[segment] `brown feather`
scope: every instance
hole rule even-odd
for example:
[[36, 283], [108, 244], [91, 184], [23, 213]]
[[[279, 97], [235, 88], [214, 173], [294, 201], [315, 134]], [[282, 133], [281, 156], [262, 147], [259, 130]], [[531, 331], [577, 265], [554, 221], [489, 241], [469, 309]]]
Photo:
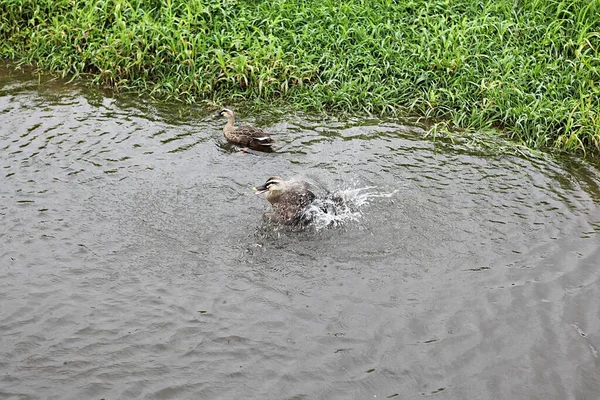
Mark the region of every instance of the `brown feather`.
[[[273, 210], [273, 216], [277, 221], [288, 224], [295, 224], [303, 222], [303, 213], [316, 197], [313, 192], [309, 189], [310, 185], [306, 182], [302, 181], [284, 181], [277, 177], [270, 177], [262, 188], [268, 189], [265, 196], [266, 200], [270, 203]], [[271, 182], [275, 182], [275, 186], [271, 185]]]
[[268, 147], [273, 145], [274, 141], [266, 132], [261, 129], [249, 126], [240, 126], [228, 132], [225, 132], [225, 136], [230, 142], [244, 146], [253, 147]]
[[273, 145], [274, 141], [266, 132], [259, 128], [246, 125], [245, 126], [235, 127], [235, 116], [233, 111], [228, 109], [223, 109], [217, 112], [217, 116], [226, 117], [228, 121], [223, 130], [225, 138], [232, 143], [247, 147], [268, 149]]

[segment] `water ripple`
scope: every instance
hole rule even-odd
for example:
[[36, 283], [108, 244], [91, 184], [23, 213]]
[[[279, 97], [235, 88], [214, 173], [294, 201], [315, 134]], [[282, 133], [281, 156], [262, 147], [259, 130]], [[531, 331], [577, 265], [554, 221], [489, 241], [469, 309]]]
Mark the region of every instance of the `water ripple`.
[[[208, 398], [443, 398], [594, 398], [599, 391], [598, 354], [600, 347], [599, 290], [600, 174], [596, 165], [577, 159], [504, 156], [471, 149], [465, 144], [424, 140], [424, 130], [391, 122], [298, 115], [273, 122], [272, 116], [239, 114], [243, 123], [257, 123], [275, 135], [279, 147], [271, 154], [240, 153], [223, 141], [221, 120], [214, 121], [198, 107], [157, 103], [137, 98], [114, 98], [109, 94], [0, 72], [0, 281], [2, 345], [0, 349], [0, 398]], [[341, 224], [311, 231], [278, 230], [262, 223], [267, 202], [252, 193], [251, 187], [276, 173], [288, 178], [310, 174], [358, 202]]]

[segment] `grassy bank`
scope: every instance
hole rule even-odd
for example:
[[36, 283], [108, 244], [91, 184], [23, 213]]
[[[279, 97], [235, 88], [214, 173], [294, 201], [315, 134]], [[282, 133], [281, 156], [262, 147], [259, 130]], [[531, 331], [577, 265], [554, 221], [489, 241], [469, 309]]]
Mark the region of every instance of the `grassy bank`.
[[173, 96], [190, 101], [207, 100], [221, 103], [238, 100], [282, 100], [300, 109], [409, 113], [445, 119], [455, 126], [476, 129], [499, 127], [512, 137], [532, 147], [554, 146], [574, 150], [600, 150], [600, 0], [515, 0], [350, 0], [342, 2], [337, 0], [223, 0], [219, 2], [187, 0], [0, 0], [0, 56], [68, 75], [90, 74], [98, 84], [145, 91], [161, 96]]

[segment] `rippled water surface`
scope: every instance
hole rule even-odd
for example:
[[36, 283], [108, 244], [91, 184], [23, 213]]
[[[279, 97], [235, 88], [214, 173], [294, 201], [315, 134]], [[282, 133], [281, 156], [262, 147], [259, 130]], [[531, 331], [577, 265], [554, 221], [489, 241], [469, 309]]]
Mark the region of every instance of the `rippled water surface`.
[[[331, 118], [261, 114], [241, 116], [244, 122], [262, 126], [275, 135], [279, 145], [274, 153], [241, 153], [223, 142], [222, 122], [198, 107], [170, 105], [120, 98], [56, 82], [43, 82], [3, 70], [0, 79], [0, 399], [422, 399], [597, 399], [600, 392], [600, 197], [598, 168], [583, 161], [493, 155], [459, 145], [425, 140], [419, 130], [379, 121], [341, 121]], [[265, 224], [262, 215], [269, 207], [250, 189], [272, 175], [317, 177], [333, 190], [344, 190], [365, 201], [355, 215], [334, 228], [298, 232]]]

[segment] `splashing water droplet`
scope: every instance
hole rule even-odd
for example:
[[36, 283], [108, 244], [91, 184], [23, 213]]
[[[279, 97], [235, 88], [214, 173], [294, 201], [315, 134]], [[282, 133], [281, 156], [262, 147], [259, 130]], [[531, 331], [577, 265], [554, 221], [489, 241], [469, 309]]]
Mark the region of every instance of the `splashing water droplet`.
[[347, 189], [329, 193], [323, 197], [318, 197], [303, 211], [302, 218], [310, 223], [317, 231], [326, 228], [334, 228], [342, 226], [352, 222], [358, 222], [362, 216], [364, 207], [369, 205], [373, 199], [380, 198], [390, 198], [398, 192], [398, 189], [388, 193], [381, 193], [373, 186], [366, 187]]

